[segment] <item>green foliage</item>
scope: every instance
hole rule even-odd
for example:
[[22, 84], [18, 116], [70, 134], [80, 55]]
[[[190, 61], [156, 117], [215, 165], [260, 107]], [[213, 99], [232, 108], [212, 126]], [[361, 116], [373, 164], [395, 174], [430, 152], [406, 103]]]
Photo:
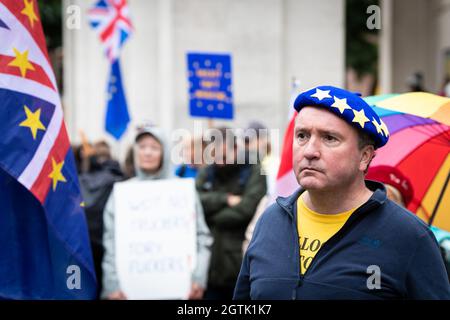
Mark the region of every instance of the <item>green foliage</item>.
[[38, 3], [43, 27], [46, 38], [47, 45], [50, 50], [62, 46], [62, 24], [63, 20], [62, 13], [62, 0], [38, 0]]
[[359, 76], [366, 74], [372, 74], [376, 76], [377, 72], [378, 58], [378, 48], [377, 39], [378, 31], [377, 29], [371, 30], [366, 27], [367, 19], [371, 16], [367, 12], [367, 8], [371, 5], [379, 5], [379, 0], [346, 0], [346, 67], [354, 69]]

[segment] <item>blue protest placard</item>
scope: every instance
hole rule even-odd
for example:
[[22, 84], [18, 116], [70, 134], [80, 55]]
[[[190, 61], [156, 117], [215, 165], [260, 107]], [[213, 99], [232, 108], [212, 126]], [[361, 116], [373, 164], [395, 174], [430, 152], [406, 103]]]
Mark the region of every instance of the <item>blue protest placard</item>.
[[188, 71], [190, 110], [190, 115], [197, 117], [217, 118], [224, 119], [233, 119], [232, 79], [231, 64], [231, 56], [227, 54], [217, 54], [187, 53], [187, 59]]

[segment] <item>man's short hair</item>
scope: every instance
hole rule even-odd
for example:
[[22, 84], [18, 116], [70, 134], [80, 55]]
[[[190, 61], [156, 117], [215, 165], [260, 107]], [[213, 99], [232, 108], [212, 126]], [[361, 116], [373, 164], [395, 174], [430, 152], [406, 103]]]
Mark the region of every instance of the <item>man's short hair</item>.
[[371, 136], [366, 133], [361, 131], [362, 130], [357, 130], [358, 134], [358, 146], [361, 151], [365, 146], [372, 145], [375, 149], [375, 145], [376, 145], [374, 140]]

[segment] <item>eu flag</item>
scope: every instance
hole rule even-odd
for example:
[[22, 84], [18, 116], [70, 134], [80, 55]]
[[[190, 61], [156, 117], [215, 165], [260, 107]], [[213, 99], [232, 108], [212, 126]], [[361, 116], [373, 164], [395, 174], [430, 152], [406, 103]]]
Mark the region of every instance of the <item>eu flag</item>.
[[96, 297], [97, 287], [84, 210], [73, 156], [63, 117], [61, 103], [54, 74], [48, 56], [36, 0], [23, 1], [11, 0], [0, 0], [0, 126], [2, 133], [0, 146], [0, 299], [91, 299]]
[[110, 133], [115, 139], [119, 140], [126, 130], [129, 122], [130, 122], [130, 117], [128, 111], [125, 94], [122, 83], [119, 59], [116, 59], [111, 65], [111, 69], [108, 87], [108, 100], [106, 118], [106, 131]]

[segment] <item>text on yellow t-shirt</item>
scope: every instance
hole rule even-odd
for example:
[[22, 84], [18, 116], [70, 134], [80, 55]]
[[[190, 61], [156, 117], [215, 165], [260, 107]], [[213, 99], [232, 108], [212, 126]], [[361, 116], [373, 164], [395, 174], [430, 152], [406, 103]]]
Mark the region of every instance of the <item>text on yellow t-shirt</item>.
[[306, 206], [302, 195], [298, 198], [297, 205], [297, 226], [299, 235], [300, 255], [300, 274], [305, 274], [316, 254], [325, 242], [327, 241], [335, 234], [339, 231], [351, 215], [357, 208], [337, 214], [323, 214], [315, 212]]

